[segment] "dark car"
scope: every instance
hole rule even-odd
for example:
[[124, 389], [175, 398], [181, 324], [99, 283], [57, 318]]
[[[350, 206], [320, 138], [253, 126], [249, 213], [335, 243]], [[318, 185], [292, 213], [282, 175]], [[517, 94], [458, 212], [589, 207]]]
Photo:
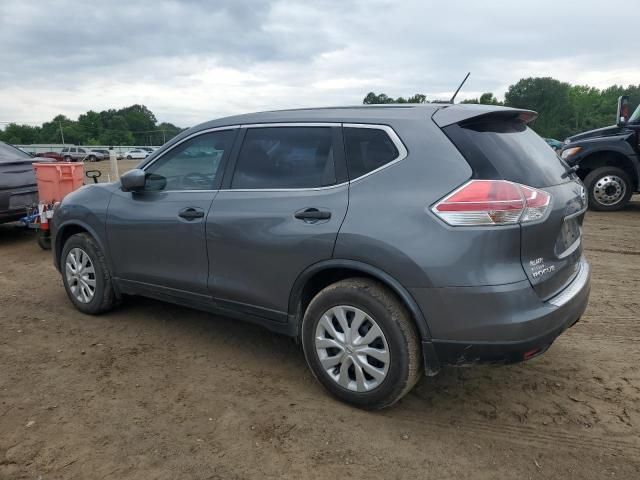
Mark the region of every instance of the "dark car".
[[619, 210], [628, 203], [634, 192], [640, 192], [640, 105], [631, 116], [627, 97], [623, 96], [619, 98], [617, 124], [572, 136], [567, 139], [560, 154], [576, 170], [586, 187], [590, 207], [596, 210], [607, 211]]
[[220, 119], [194, 127], [176, 137], [115, 183], [94, 184], [67, 195], [53, 216], [54, 259], [71, 302], [82, 312], [97, 314], [109, 311], [123, 295], [141, 295], [247, 320], [299, 339], [312, 372], [327, 389], [343, 400], [364, 408], [382, 408], [395, 402], [411, 389], [423, 371], [432, 376], [444, 365], [524, 361], [546, 351], [558, 335], [578, 320], [586, 308], [590, 287], [590, 269], [582, 253], [581, 226], [586, 207], [583, 184], [537, 134], [527, 127], [535, 112], [487, 106], [429, 104], [313, 109], [259, 113]]
[[60, 153], [51, 151], [49, 152], [37, 153], [35, 156], [39, 158], [42, 157], [50, 159], [54, 161], [64, 161], [64, 159]]
[[32, 166], [35, 159], [25, 152], [6, 143], [0, 142], [0, 223], [16, 221], [25, 216], [27, 212], [27, 208], [38, 202], [38, 195], [35, 175]]

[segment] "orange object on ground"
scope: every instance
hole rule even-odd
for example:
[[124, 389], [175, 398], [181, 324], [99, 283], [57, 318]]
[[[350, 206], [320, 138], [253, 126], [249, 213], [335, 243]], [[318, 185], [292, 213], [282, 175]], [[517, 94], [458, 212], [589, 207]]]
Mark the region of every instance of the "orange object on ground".
[[39, 201], [41, 203], [47, 204], [60, 201], [69, 193], [81, 187], [84, 182], [84, 163], [54, 163], [34, 162], [33, 165], [37, 182]]

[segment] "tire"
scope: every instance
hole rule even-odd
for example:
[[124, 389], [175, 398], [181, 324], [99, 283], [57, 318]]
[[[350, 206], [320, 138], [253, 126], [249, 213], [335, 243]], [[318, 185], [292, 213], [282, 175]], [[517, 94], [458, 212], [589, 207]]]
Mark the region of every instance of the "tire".
[[[116, 299], [109, 270], [103, 252], [91, 236], [85, 233], [80, 233], [71, 236], [63, 246], [60, 262], [64, 286], [68, 296], [77, 309], [85, 313], [95, 315], [107, 312], [116, 305]], [[88, 301], [78, 298], [81, 294], [78, 282], [68, 278], [67, 263], [73, 263], [69, 257], [70, 253], [74, 251], [75, 259], [85, 259], [77, 254], [79, 250], [88, 256], [90, 263], [94, 270], [93, 275], [88, 274], [88, 280], [93, 280], [94, 286], [94, 293]], [[74, 283], [76, 290], [71, 290]]]
[[92, 155], [88, 157], [88, 161], [91, 162], [96, 162], [97, 160], [95, 156]]
[[623, 170], [617, 167], [607, 166], [595, 169], [586, 176], [584, 182], [587, 192], [589, 205], [593, 210], [604, 211], [613, 211], [621, 209], [628, 203], [633, 193], [633, 186], [629, 175]]
[[65, 162], [70, 162], [72, 161], [72, 157], [70, 156], [64, 156], [63, 159]]
[[51, 248], [51, 239], [50, 232], [48, 231], [38, 231], [37, 236], [37, 242], [41, 249], [46, 250], [50, 250]]
[[[392, 405], [409, 392], [421, 376], [422, 360], [419, 338], [416, 328], [404, 306], [380, 283], [364, 278], [354, 278], [337, 282], [320, 291], [310, 303], [304, 315], [301, 334], [305, 358], [313, 374], [326, 389], [339, 399], [360, 408], [374, 410]], [[338, 318], [341, 310], [346, 313], [346, 326], [350, 327], [364, 315], [365, 319], [356, 333], [360, 340], [366, 339], [368, 333], [373, 333], [372, 342], [361, 344], [338, 341], [342, 349], [330, 347], [323, 350], [317, 344], [319, 338], [322, 346], [336, 344], [331, 339], [340, 340], [341, 333]], [[370, 373], [374, 369], [387, 372], [382, 377], [378, 372], [377, 377], [359, 375], [357, 370]], [[362, 348], [376, 349], [379, 360], [363, 354]], [[332, 316], [333, 335], [325, 326]], [[345, 382], [339, 383], [346, 365]], [[386, 358], [379, 354], [385, 351], [389, 353]], [[335, 358], [342, 358], [339, 364]], [[379, 336], [373, 332], [381, 331]], [[353, 349], [361, 355], [352, 353]], [[351, 354], [350, 359], [343, 356]], [[368, 365], [362, 366], [365, 361]]]
[[127, 155], [126, 159], [129, 160], [133, 159], [132, 158], [132, 156], [131, 155]]

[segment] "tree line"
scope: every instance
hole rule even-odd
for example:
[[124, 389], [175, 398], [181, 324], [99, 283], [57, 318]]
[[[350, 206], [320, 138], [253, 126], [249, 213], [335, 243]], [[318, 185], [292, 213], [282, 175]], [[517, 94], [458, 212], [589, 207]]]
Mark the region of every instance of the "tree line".
[[23, 125], [15, 123], [8, 124], [0, 132], [0, 140], [12, 144], [59, 144], [63, 143], [82, 145], [161, 145], [185, 129], [168, 122], [157, 123], [156, 117], [146, 106], [136, 104], [118, 110], [112, 109], [97, 112], [92, 110], [80, 115], [77, 120], [73, 120], [63, 115], [59, 115], [39, 126]]
[[[490, 92], [484, 93], [478, 98], [465, 100], [460, 103], [489, 104], [528, 109], [538, 112], [539, 116], [531, 125], [534, 130], [542, 136], [561, 140], [573, 134], [614, 124], [616, 115], [617, 101], [620, 95], [630, 95], [631, 106], [640, 104], [640, 85], [632, 85], [625, 87], [616, 85], [603, 89], [582, 85], [573, 85], [548, 77], [529, 77], [521, 80], [510, 86], [504, 96], [504, 101], [500, 101]], [[410, 103], [428, 103], [425, 95], [417, 94], [407, 98], [399, 97], [395, 99], [384, 94], [377, 94], [370, 92], [363, 100], [363, 104]]]

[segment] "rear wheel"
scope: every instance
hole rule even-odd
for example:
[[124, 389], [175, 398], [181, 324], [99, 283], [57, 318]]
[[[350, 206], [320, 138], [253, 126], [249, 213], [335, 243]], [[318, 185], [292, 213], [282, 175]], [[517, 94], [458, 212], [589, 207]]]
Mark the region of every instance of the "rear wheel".
[[606, 166], [594, 170], [587, 175], [584, 182], [588, 193], [589, 205], [592, 209], [602, 211], [612, 211], [621, 209], [627, 204], [633, 193], [633, 188], [631, 180], [628, 174], [623, 170], [616, 167]]
[[80, 233], [71, 236], [64, 245], [60, 262], [65, 289], [70, 299], [79, 311], [90, 314], [100, 314], [108, 311], [115, 306], [116, 300], [110, 275], [103, 252], [91, 236], [85, 233]]
[[72, 161], [72, 157], [70, 156], [64, 156], [63, 158], [65, 162], [70, 162]]
[[316, 295], [305, 312], [302, 328], [302, 342], [306, 359], [313, 373], [326, 389], [341, 400], [361, 408], [378, 409], [394, 404], [413, 387], [419, 378], [422, 366], [419, 340], [415, 326], [403, 305], [382, 285], [369, 279], [347, 279], [329, 286]]

